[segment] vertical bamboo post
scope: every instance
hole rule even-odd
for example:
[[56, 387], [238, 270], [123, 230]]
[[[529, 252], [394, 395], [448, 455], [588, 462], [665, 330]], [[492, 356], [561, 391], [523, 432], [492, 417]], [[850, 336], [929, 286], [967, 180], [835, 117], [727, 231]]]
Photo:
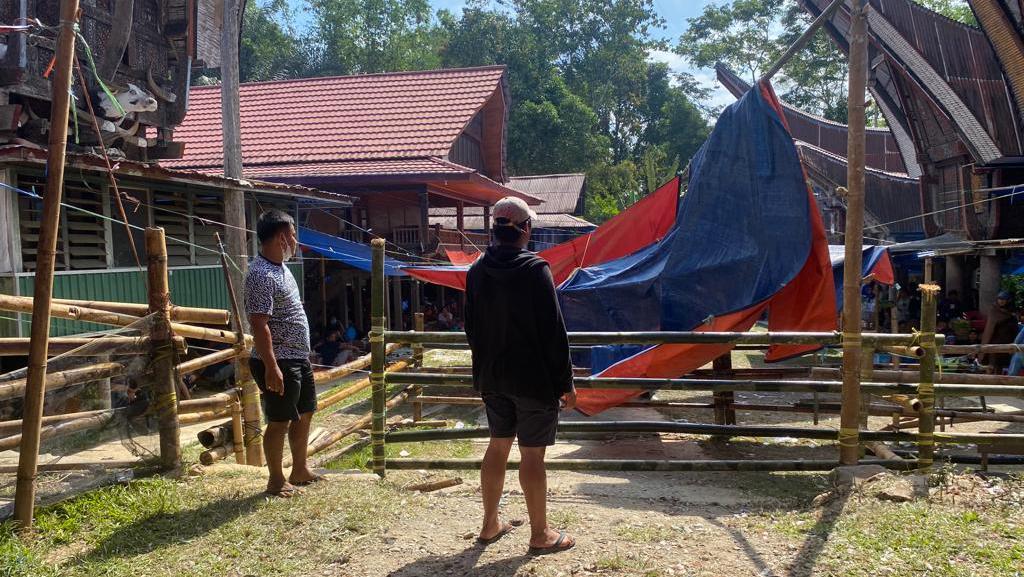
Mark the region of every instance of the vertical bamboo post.
[[242, 417], [242, 407], [240, 401], [236, 400], [231, 406], [232, 422], [233, 448], [237, 464], [246, 464], [244, 453], [244, 427]]
[[[731, 391], [714, 391], [713, 398], [715, 422], [720, 425], [735, 424], [735, 410], [729, 407], [734, 401], [734, 393]], [[731, 352], [727, 352], [713, 360], [713, 372], [714, 378], [728, 378], [733, 374], [732, 367]]]
[[917, 395], [921, 403], [919, 415], [919, 433], [918, 444], [920, 468], [926, 472], [930, 470], [934, 457], [935, 443], [934, 439], [935, 419], [935, 404], [934, 377], [937, 355], [935, 333], [937, 310], [937, 298], [941, 287], [934, 284], [922, 284], [920, 288], [922, 299], [920, 345], [926, 352], [920, 361], [920, 381]]
[[244, 325], [242, 311], [237, 298], [224, 247], [219, 234], [215, 233], [220, 253], [220, 258], [236, 330], [239, 336], [235, 346], [239, 353], [235, 359], [235, 370], [236, 382], [240, 383], [242, 390], [242, 400], [246, 464], [253, 466], [263, 466], [263, 455], [260, 392], [252, 376], [248, 363], [245, 358]]
[[372, 390], [372, 408], [371, 431], [372, 461], [373, 472], [382, 477], [386, 474], [385, 448], [386, 390], [384, 381], [385, 359], [385, 350], [384, 333], [386, 324], [385, 311], [385, 287], [387, 280], [384, 273], [384, 239], [374, 239], [371, 244], [372, 248], [371, 299], [371, 329], [369, 337], [371, 349], [371, 368], [370, 379]]
[[848, 117], [848, 151], [847, 206], [845, 226], [844, 298], [843, 317], [843, 379], [839, 439], [841, 465], [852, 465], [858, 463], [859, 443], [860, 382], [861, 358], [861, 301], [860, 297], [864, 208], [865, 98], [867, 71], [865, 0], [851, 0], [851, 22], [849, 60]]
[[15, 495], [15, 519], [23, 530], [31, 529], [33, 519], [35, 496], [35, 482], [41, 433], [41, 424], [45, 395], [45, 383], [50, 325], [49, 321], [61, 201], [63, 188], [72, 66], [75, 44], [74, 28], [79, 8], [79, 0], [62, 0], [60, 6], [60, 30], [56, 47], [47, 166], [48, 173], [41, 217], [35, 278], [30, 345], [23, 410], [23, 423]]
[[151, 362], [155, 401], [154, 405], [158, 421], [161, 467], [165, 470], [173, 470], [180, 466], [181, 456], [179, 440], [179, 426], [177, 408], [175, 357], [172, 332], [170, 324], [170, 302], [165, 235], [163, 228], [148, 228], [144, 231], [148, 265], [149, 305], [150, 313], [155, 315], [151, 333], [153, 355]]
[[[899, 333], [899, 316], [897, 304], [898, 292], [894, 284], [889, 289], [891, 307], [890, 308], [890, 333], [895, 334]], [[900, 359], [898, 355], [892, 354], [892, 370], [899, 370], [900, 364]]]
[[[874, 348], [869, 345], [863, 348], [862, 352], [860, 377], [862, 382], [869, 382], [873, 380], [874, 374]], [[862, 393], [860, 397], [858, 424], [860, 430], [867, 430], [870, 411], [871, 395]], [[865, 453], [865, 447], [859, 444], [858, 451], [858, 455], [862, 458]]]
[[362, 291], [363, 287], [363, 282], [361, 273], [357, 273], [352, 276], [353, 284], [353, 291], [354, 317], [356, 329], [361, 333], [365, 330], [364, 300]]
[[878, 283], [873, 283], [873, 291], [874, 305], [872, 319], [872, 325], [871, 329], [875, 332], [880, 332], [881, 312], [881, 299], [881, 289]]
[[[412, 394], [413, 420], [418, 421], [422, 420], [422, 413], [423, 403], [417, 399], [422, 395], [423, 386], [416, 386]], [[422, 367], [424, 359], [424, 348], [421, 342], [412, 346], [413, 352], [413, 362], [415, 367]], [[425, 329], [425, 321], [423, 312], [416, 312], [414, 315], [414, 328], [416, 332], [423, 332]]]
[[403, 325], [402, 302], [402, 278], [399, 276], [394, 276], [391, 280], [392, 290], [391, 294], [392, 306], [392, 314], [393, 316], [391, 324], [392, 330], [400, 331], [404, 329]]
[[[327, 289], [326, 274], [326, 268], [325, 257], [321, 256], [319, 269], [321, 282], [320, 293], [321, 317], [321, 327], [328, 327], [327, 298], [326, 293]], [[344, 317], [340, 320], [344, 322]], [[326, 335], [322, 336], [326, 339]]]

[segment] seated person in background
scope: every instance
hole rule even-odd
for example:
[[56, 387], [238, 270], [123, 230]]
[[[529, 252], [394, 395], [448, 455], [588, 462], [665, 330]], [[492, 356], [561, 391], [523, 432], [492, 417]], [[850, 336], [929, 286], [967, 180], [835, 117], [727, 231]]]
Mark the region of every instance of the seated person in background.
[[451, 329], [453, 325], [454, 317], [449, 307], [447, 306], [442, 309], [437, 318], [438, 326], [441, 330], [447, 330]]
[[[1005, 344], [1012, 343], [1016, 337], [1018, 332], [1016, 311], [1013, 310], [1010, 292], [1002, 291], [997, 296], [996, 301], [992, 306], [987, 317], [985, 329], [981, 339], [982, 344]], [[1010, 363], [1011, 353], [986, 353], [979, 358], [981, 362], [990, 366], [991, 372], [1000, 376]]]
[[350, 343], [354, 343], [358, 338], [358, 332], [353, 323], [349, 320], [345, 329], [344, 338], [345, 342]]
[[336, 330], [328, 332], [327, 339], [315, 349], [319, 355], [321, 364], [329, 366], [336, 366], [336, 360], [342, 349], [343, 344], [340, 339], [340, 333]]

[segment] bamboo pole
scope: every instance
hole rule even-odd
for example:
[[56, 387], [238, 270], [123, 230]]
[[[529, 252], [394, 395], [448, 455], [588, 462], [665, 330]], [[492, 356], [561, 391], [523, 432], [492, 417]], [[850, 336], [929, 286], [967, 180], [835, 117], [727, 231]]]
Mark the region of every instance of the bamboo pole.
[[974, 353], [1024, 353], [1024, 345], [1010, 344], [988, 344], [966, 345], [944, 345], [940, 347], [940, 353], [945, 354], [949, 354], [962, 355]]
[[148, 280], [150, 313], [156, 315], [151, 334], [153, 349], [152, 368], [154, 395], [154, 410], [158, 420], [161, 467], [165, 470], [175, 470], [181, 466], [180, 429], [178, 420], [177, 377], [175, 370], [175, 358], [172, 340], [173, 334], [169, 318], [170, 294], [168, 279], [167, 258], [164, 228], [146, 228], [145, 238], [148, 266]]
[[214, 420], [230, 416], [230, 409], [224, 406], [211, 409], [183, 414], [179, 414], [179, 426], [185, 426], [208, 422]]
[[[966, 373], [950, 373], [946, 372], [937, 376], [935, 382], [945, 384], [968, 384], [991, 385], [1024, 386], [1024, 377]], [[920, 373], [916, 371], [904, 370], [899, 371], [885, 370], [874, 370], [874, 382], [899, 383], [915, 383], [919, 381]], [[811, 379], [835, 378], [839, 371], [835, 369], [814, 367], [811, 371]]]
[[[56, 472], [86, 470], [97, 469], [127, 469], [146, 464], [144, 460], [138, 459], [136, 460], [87, 461], [78, 461], [70, 462], [64, 461], [49, 463], [42, 463], [37, 465], [37, 472]], [[17, 466], [11, 465], [0, 465], [0, 474], [10, 474], [17, 472]]]
[[920, 358], [924, 355], [924, 349], [920, 346], [884, 346], [879, 348], [879, 351], [888, 353], [894, 355], [913, 357]]
[[[132, 325], [140, 321], [142, 317], [76, 306], [60, 304], [52, 304], [49, 313], [49, 317], [91, 322], [112, 326], [125, 327]], [[172, 321], [171, 326], [174, 333], [183, 337], [216, 342], [234, 343], [238, 340], [238, 336], [235, 332], [196, 326]], [[0, 310], [15, 312], [32, 313], [34, 298], [8, 295], [0, 295]], [[252, 340], [250, 335], [245, 335], [247, 342]]]
[[[48, 356], [66, 355], [75, 356], [96, 356], [102, 346], [102, 355], [125, 355], [148, 354], [151, 346], [148, 337], [102, 336], [104, 337], [54, 337], [49, 340]], [[10, 338], [0, 338], [0, 356], [25, 356], [29, 354], [30, 346], [30, 338], [12, 337]], [[176, 336], [175, 345], [180, 353], [188, 350], [183, 339]]]
[[209, 366], [223, 362], [235, 359], [241, 354], [239, 350], [235, 348], [228, 348], [189, 360], [178, 364], [175, 369], [178, 373], [183, 375], [199, 371]]
[[[360, 380], [341, 390], [326, 395], [317, 401], [318, 410], [322, 410], [326, 408], [334, 405], [364, 390], [371, 385], [370, 377]], [[388, 372], [396, 372], [401, 371], [410, 366], [411, 361], [406, 360], [393, 363], [385, 369]]]
[[409, 485], [403, 488], [410, 491], [424, 492], [431, 492], [460, 485], [464, 482], [461, 477], [455, 477], [453, 478], [449, 478]]
[[229, 420], [200, 431], [197, 434], [197, 439], [202, 446], [206, 448], [210, 448], [225, 444], [233, 439], [232, 430], [233, 421]]
[[851, 0], [850, 9], [851, 23], [849, 57], [848, 116], [848, 167], [846, 205], [843, 305], [843, 369], [842, 408], [840, 418], [840, 462], [845, 465], [857, 464], [859, 458], [858, 415], [860, 404], [860, 380], [862, 344], [860, 287], [862, 266], [864, 205], [865, 97], [867, 74], [866, 17], [864, 10], [864, 0]]
[[20, 450], [15, 497], [14, 516], [20, 528], [27, 531], [32, 527], [35, 499], [35, 487], [41, 431], [41, 421], [45, 397], [45, 380], [50, 323], [51, 302], [61, 202], [63, 191], [72, 66], [75, 47], [75, 29], [78, 18], [79, 0], [61, 0], [58, 38], [54, 59], [54, 76], [51, 86], [52, 103], [51, 107], [47, 167], [47, 180], [40, 222], [32, 311], [32, 318], [40, 321], [31, 324], [31, 348], [28, 360], [27, 384], [23, 410], [25, 425]]
[[[422, 420], [422, 415], [423, 403], [418, 401], [423, 392], [422, 387], [416, 387], [413, 394], [413, 420], [418, 421]], [[423, 367], [424, 357], [424, 348], [422, 344], [415, 344], [413, 347], [413, 362], [416, 367]], [[414, 312], [414, 330], [422, 333], [425, 329], [425, 315], [421, 312]], [[418, 283], [414, 281], [412, 288], [414, 295], [419, 291]], [[418, 309], [418, 306], [413, 309]]]
[[[614, 344], [733, 344], [756, 345], [790, 344], [837, 345], [842, 344], [842, 334], [838, 332], [700, 332], [667, 331], [663, 332], [569, 332], [568, 336], [572, 346], [588, 346]], [[385, 341], [389, 343], [413, 344], [422, 343], [428, 348], [442, 348], [437, 345], [458, 345], [468, 349], [468, 342], [464, 332], [440, 332], [384, 331]], [[920, 345], [919, 336], [911, 334], [865, 333], [862, 337], [862, 342], [875, 346], [892, 345]]]
[[[220, 309], [185, 307], [174, 305], [170, 306], [170, 319], [175, 322], [221, 325], [230, 324], [231, 314], [227, 311]], [[102, 301], [71, 299], [53, 299], [53, 303], [119, 313], [141, 317], [147, 315], [149, 311], [147, 304], [139, 303], [126, 303], [107, 301]]]
[[371, 441], [373, 460], [373, 472], [383, 478], [386, 472], [385, 451], [386, 386], [384, 381], [385, 373], [385, 356], [384, 352], [385, 340], [384, 332], [386, 327], [385, 306], [384, 243], [383, 239], [373, 239], [372, 244], [371, 307], [371, 329], [369, 337], [371, 348], [371, 372], [369, 378], [372, 386]]
[[[722, 425], [731, 425], [736, 423], [736, 413], [728, 408], [735, 400], [733, 391], [715, 391], [713, 394], [714, 403], [716, 407], [714, 414], [715, 422]], [[715, 378], [729, 378], [732, 373], [732, 365], [731, 352], [727, 352], [713, 360], [713, 367], [712, 371]]]
[[[40, 442], [83, 431], [103, 428], [113, 417], [113, 413], [103, 413], [41, 427], [39, 431], [39, 438]], [[23, 445], [24, 434], [14, 435], [0, 439], [0, 451], [14, 449]]]
[[182, 414], [214, 410], [222, 410], [226, 407], [239, 400], [238, 389], [233, 390], [235, 391], [219, 393], [206, 397], [181, 401], [178, 404], [178, 412]]
[[232, 424], [232, 442], [235, 454], [235, 459], [237, 464], [245, 464], [244, 445], [244, 428], [242, 416], [243, 412], [240, 400], [236, 400], [231, 406]]
[[[81, 384], [124, 374], [125, 368], [121, 363], [99, 363], [72, 369], [50, 373], [45, 376], [44, 387], [44, 393], [59, 390]], [[0, 401], [22, 396], [28, 389], [29, 378], [0, 383]]]
[[[897, 303], [898, 292], [894, 284], [889, 287], [890, 303], [890, 333], [895, 334], [899, 333], [899, 313]], [[900, 358], [896, 355], [891, 355], [891, 365], [893, 370], [898, 370], [900, 366]]]
[[224, 443], [210, 448], [200, 454], [200, 463], [206, 466], [209, 466], [221, 460], [234, 453], [234, 446], [232, 441], [229, 440]]
[[[113, 414], [124, 409], [101, 409], [95, 410], [55, 415], [43, 416], [40, 422], [44, 425], [50, 425], [82, 418], [105, 414]], [[22, 432], [23, 420], [19, 419], [0, 421], [0, 438], [14, 434]]]
[[[341, 379], [370, 366], [372, 354], [368, 354], [345, 364], [322, 371], [314, 372], [314, 381], [318, 384], [322, 384]], [[385, 354], [391, 353], [399, 348], [399, 344], [388, 344], [385, 350]]]
[[880, 442], [870, 442], [865, 443], [865, 447], [873, 453], [877, 457], [880, 459], [891, 460], [898, 460], [902, 458], [891, 451], [887, 446]]
[[930, 471], [934, 459], [935, 443], [933, 439], [935, 424], [935, 394], [934, 377], [936, 362], [936, 348], [934, 337], [936, 323], [937, 299], [940, 289], [938, 285], [926, 284], [919, 287], [922, 296], [921, 317], [921, 333], [925, 356], [921, 358], [918, 398], [921, 403], [918, 446], [920, 467], [925, 472]]
[[844, 0], [833, 0], [810, 24], [807, 28], [768, 69], [761, 78], [761, 81], [768, 81], [783, 68], [788, 61], [805, 46], [807, 42], [811, 39], [824, 23], [827, 22], [836, 11], [844, 2]]
[[[545, 462], [545, 468], [550, 471], [560, 470], [571, 471], [646, 471], [679, 472], [747, 471], [828, 471], [837, 467], [840, 463], [833, 460], [805, 460], [799, 459], [781, 460], [628, 460], [552, 459]], [[398, 458], [389, 461], [389, 467], [398, 470], [478, 470], [483, 460], [474, 458], [458, 459], [422, 459]], [[864, 459], [861, 464], [868, 465], [879, 465], [890, 469], [903, 470], [912, 470], [918, 463], [914, 460], [891, 461], [880, 459]], [[508, 470], [519, 470], [519, 460], [509, 460]]]
[[251, 374], [249, 364], [240, 358], [243, 350], [247, 350], [250, 345], [244, 340], [244, 322], [224, 247], [219, 235], [215, 233], [220, 252], [221, 265], [238, 336], [235, 343], [237, 353], [235, 365], [235, 371], [238, 381], [241, 385], [241, 400], [243, 412], [245, 456], [247, 464], [253, 466], [263, 466], [263, 453], [260, 391]]

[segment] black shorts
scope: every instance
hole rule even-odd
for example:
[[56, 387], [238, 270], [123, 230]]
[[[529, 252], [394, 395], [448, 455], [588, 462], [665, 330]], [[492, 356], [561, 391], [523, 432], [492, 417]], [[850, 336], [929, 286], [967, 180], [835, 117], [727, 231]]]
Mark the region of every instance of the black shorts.
[[482, 397], [485, 405], [489, 429], [491, 437], [504, 438], [518, 437], [518, 444], [522, 447], [546, 447], [554, 444], [559, 414], [559, 404], [557, 398], [548, 401], [499, 393], [484, 393]]
[[312, 368], [308, 360], [301, 359], [283, 359], [276, 361], [283, 375], [284, 394], [267, 391], [265, 383], [265, 365], [260, 359], [250, 358], [250, 370], [262, 394], [262, 403], [266, 420], [270, 422], [298, 421], [301, 414], [315, 412], [317, 405], [317, 399]]

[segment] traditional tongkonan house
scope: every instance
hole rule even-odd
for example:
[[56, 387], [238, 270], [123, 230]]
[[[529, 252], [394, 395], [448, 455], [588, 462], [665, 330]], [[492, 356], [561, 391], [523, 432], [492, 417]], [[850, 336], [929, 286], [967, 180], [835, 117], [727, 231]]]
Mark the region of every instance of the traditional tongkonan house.
[[[184, 147], [174, 132], [189, 107], [188, 91], [191, 68], [219, 66], [220, 3], [210, 0], [99, 0], [82, 3], [76, 52], [82, 75], [73, 67], [74, 112], [70, 126], [53, 293], [55, 298], [146, 303], [145, 273], [133, 254], [103, 151], [108, 155], [143, 268], [146, 262], [142, 228], [156, 226], [165, 228], [173, 303], [185, 306], [230, 308], [214, 234], [225, 229], [224, 190], [245, 190], [250, 217], [263, 207], [274, 206], [298, 215], [299, 203], [349, 207], [347, 197], [296, 185], [226, 179], [220, 176], [160, 167], [153, 160], [179, 157]], [[59, 2], [44, 0], [4, 0], [0, 5], [0, 161], [0, 293], [32, 295], [45, 182], [51, 87], [47, 72], [54, 54]], [[11, 313], [0, 318], [0, 336], [28, 336], [30, 315]], [[60, 336], [110, 327], [67, 320], [53, 320], [53, 335]], [[293, 272], [302, 275], [301, 263], [293, 263]], [[120, 106], [117, 110], [103, 84]], [[101, 130], [97, 137], [93, 117]]]
[[[885, 244], [918, 240], [924, 237], [919, 210], [920, 199], [917, 163], [907, 166], [900, 151], [899, 142], [888, 128], [868, 127], [866, 131], [865, 218], [864, 244]], [[846, 203], [836, 190], [847, 185], [847, 126], [807, 112], [782, 102], [784, 115], [797, 147], [823, 217], [830, 244], [839, 245], [844, 243]], [[750, 89], [750, 85], [721, 63], [715, 68], [719, 82], [738, 98]]]
[[[910, 0], [869, 0], [867, 15], [869, 42], [869, 88], [895, 138], [909, 176], [920, 176], [920, 213], [928, 240], [918, 244], [922, 255], [944, 256], [944, 266], [938, 261], [935, 276], [945, 290], [958, 289], [962, 294], [977, 291], [978, 308], [987, 311], [998, 291], [1002, 273], [1010, 272], [1015, 258], [1012, 249], [1024, 235], [1024, 206], [1020, 197], [1024, 190], [1014, 186], [1024, 183], [1024, 124], [1021, 114], [1024, 101], [1024, 40], [1021, 33], [1023, 7], [1015, 0], [968, 0], [980, 26], [976, 27], [951, 20]], [[849, 10], [843, 5], [825, 26], [839, 48], [848, 50]], [[800, 0], [803, 7], [812, 15], [820, 14], [828, 0]]]
[[[317, 78], [243, 84], [240, 91], [244, 177], [309, 186], [354, 197], [352, 208], [310, 207], [301, 211], [300, 239], [307, 247], [307, 288], [310, 317], [326, 327], [334, 317], [342, 324], [351, 320], [360, 332], [368, 328], [369, 239], [380, 237], [388, 242], [388, 257], [407, 262], [437, 262], [438, 246], [487, 245], [487, 236], [466, 231], [465, 214], [470, 207], [477, 207], [485, 231], [489, 226], [489, 209], [497, 200], [513, 194], [536, 206], [541, 200], [509, 186], [505, 162], [508, 92], [505, 66]], [[213, 174], [222, 172], [221, 115], [220, 90], [216, 87], [198, 87], [191, 90], [189, 114], [174, 136], [186, 143], [184, 157], [164, 164]], [[397, 328], [419, 304], [420, 290], [397, 266], [390, 267], [392, 320]], [[429, 223], [431, 208], [451, 208], [456, 220], [448, 227]], [[446, 304], [450, 298], [430, 287], [425, 297]]]

